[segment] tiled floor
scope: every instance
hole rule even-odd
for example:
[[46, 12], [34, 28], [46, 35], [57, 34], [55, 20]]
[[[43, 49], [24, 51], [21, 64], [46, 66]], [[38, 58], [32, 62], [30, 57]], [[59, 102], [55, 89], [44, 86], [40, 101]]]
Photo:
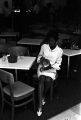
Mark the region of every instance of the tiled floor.
[[79, 115], [74, 112], [70, 109], [68, 110], [67, 110], [49, 119], [47, 120], [81, 120], [81, 115]]

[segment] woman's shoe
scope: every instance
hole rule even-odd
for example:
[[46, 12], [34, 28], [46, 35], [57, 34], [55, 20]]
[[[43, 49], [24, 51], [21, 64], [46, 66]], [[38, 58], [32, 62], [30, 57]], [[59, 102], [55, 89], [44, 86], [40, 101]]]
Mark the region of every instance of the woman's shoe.
[[42, 111], [41, 108], [37, 111], [37, 115], [40, 116], [42, 115]]
[[42, 100], [42, 105], [45, 105], [46, 102], [44, 98]]

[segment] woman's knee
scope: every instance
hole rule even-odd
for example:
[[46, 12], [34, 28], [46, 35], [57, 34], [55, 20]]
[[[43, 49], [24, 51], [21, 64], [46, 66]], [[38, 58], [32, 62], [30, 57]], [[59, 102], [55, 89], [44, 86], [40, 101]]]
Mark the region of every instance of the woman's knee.
[[46, 81], [50, 83], [54, 80], [50, 77], [46, 76]]
[[45, 76], [41, 75], [39, 78], [39, 83], [43, 83], [45, 79]]

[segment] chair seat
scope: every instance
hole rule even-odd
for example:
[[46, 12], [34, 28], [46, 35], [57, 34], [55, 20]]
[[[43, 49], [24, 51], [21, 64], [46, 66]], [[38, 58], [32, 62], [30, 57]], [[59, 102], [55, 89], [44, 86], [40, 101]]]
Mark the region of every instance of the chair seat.
[[[34, 91], [34, 88], [26, 84], [19, 81], [18, 81], [14, 83], [12, 89], [13, 87], [13, 94], [14, 98], [20, 97], [26, 95], [27, 93], [27, 96], [29, 92], [29, 94]], [[5, 94], [9, 95], [10, 96], [9, 86], [8, 84], [5, 88], [4, 86], [4, 90]]]

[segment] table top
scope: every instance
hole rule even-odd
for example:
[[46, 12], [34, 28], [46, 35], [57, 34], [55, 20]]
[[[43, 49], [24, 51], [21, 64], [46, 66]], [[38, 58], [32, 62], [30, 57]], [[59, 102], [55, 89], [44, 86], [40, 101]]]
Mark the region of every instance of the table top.
[[9, 63], [7, 59], [4, 61], [3, 61], [1, 57], [0, 59], [0, 68], [12, 69], [16, 69], [29, 70], [31, 67], [36, 58], [36, 57], [22, 56], [21, 56], [16, 63]]
[[15, 37], [19, 35], [19, 33], [17, 32], [2, 32], [0, 35], [0, 37]]
[[45, 26], [44, 24], [36, 24], [32, 25], [29, 25], [29, 28], [41, 28]]
[[60, 33], [59, 34], [59, 39], [70, 39], [71, 35], [70, 34]]
[[42, 39], [36, 38], [23, 38], [16, 43], [21, 44], [35, 45], [40, 45], [43, 41], [43, 37]]
[[37, 33], [45, 35], [48, 33], [48, 30], [41, 29], [37, 29], [35, 30], [31, 30], [35, 33]]
[[67, 56], [71, 56], [80, 55], [81, 53], [81, 49], [79, 50], [66, 49], [63, 49], [63, 54]]

